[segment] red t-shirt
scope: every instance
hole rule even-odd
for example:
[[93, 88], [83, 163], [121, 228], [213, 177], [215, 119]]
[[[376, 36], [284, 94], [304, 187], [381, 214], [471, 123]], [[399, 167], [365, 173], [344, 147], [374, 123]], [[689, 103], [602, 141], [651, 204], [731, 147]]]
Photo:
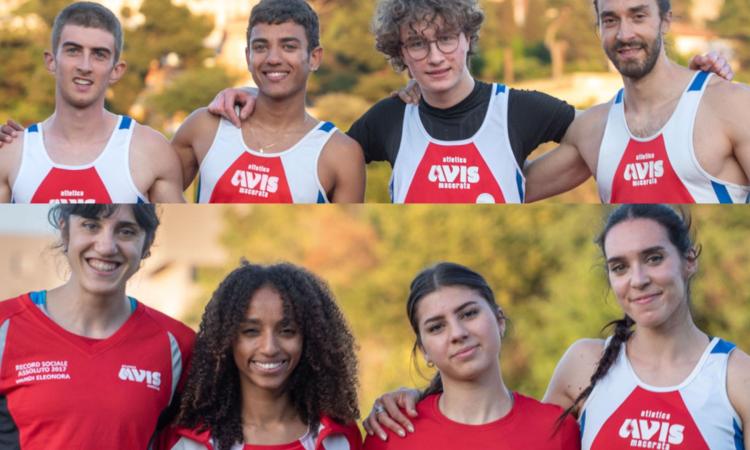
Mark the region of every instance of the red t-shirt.
[[556, 431], [557, 419], [563, 410], [555, 405], [545, 404], [514, 392], [514, 405], [507, 415], [495, 421], [480, 425], [467, 425], [450, 420], [441, 413], [438, 406], [439, 394], [428, 396], [417, 404], [418, 417], [411, 420], [416, 431], [403, 438], [389, 432], [388, 440], [384, 442], [376, 436], [367, 436], [363, 446], [364, 450], [417, 450], [421, 449], [438, 450], [473, 449], [512, 450], [518, 449], [541, 450], [580, 450], [580, 439], [578, 426], [572, 417], [567, 417]]
[[140, 303], [134, 302], [135, 308], [126, 322], [111, 336], [105, 339], [90, 339], [69, 332], [52, 321], [36, 303], [45, 295], [43, 291], [0, 302], [0, 448], [21, 448], [25, 450], [70, 449], [82, 450], [131, 449], [145, 449], [154, 433], [160, 416], [170, 403], [179, 384], [183, 383], [195, 333], [183, 324]]
[[[301, 438], [289, 443], [274, 445], [236, 444], [229, 450], [360, 450], [362, 446], [361, 435], [358, 427], [355, 423], [341, 424], [324, 415], [321, 420], [316, 433], [308, 432]], [[200, 433], [194, 430], [178, 427], [171, 427], [163, 432], [158, 442], [157, 449], [162, 450], [216, 450], [215, 445], [209, 429]]]

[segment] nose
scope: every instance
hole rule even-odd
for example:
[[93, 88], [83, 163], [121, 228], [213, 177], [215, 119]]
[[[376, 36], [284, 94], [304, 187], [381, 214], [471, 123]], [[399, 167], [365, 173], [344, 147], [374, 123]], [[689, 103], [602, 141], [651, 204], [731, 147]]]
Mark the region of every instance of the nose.
[[80, 58], [78, 58], [76, 67], [80, 72], [87, 73], [91, 72], [92, 68], [91, 59], [94, 55], [90, 52], [82, 52]]
[[439, 64], [444, 58], [444, 54], [440, 50], [437, 45], [437, 41], [430, 41], [428, 49], [428, 61], [433, 64]]
[[632, 266], [631, 270], [630, 285], [635, 288], [642, 289], [650, 283], [650, 278], [645, 267], [641, 264], [637, 264]]
[[111, 255], [117, 253], [117, 243], [115, 238], [114, 233], [108, 230], [102, 230], [97, 236], [95, 243], [95, 249], [99, 254], [104, 255]]
[[273, 64], [279, 64], [281, 61], [281, 55], [279, 46], [272, 45], [268, 48], [266, 60], [266, 63]]
[[455, 343], [459, 343], [466, 339], [468, 333], [462, 322], [458, 320], [454, 320], [448, 323], [450, 335], [451, 342]]
[[635, 37], [634, 28], [629, 20], [621, 20], [618, 27], [617, 36], [616, 36], [619, 41], [627, 42], [631, 40]]
[[272, 356], [278, 353], [278, 343], [275, 334], [272, 332], [265, 332], [262, 337], [261, 347], [261, 351], [264, 355], [268, 356]]

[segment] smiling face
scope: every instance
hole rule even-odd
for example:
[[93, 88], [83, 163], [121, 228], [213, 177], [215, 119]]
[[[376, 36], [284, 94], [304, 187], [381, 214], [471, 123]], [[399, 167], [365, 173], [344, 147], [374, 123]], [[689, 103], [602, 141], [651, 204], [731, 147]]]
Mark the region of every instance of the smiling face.
[[[426, 100], [430, 103], [445, 103], [445, 101], [431, 101], [431, 97], [437, 97], [448, 100], [449, 107], [458, 102], [467, 96], [473, 88], [473, 80], [467, 66], [467, 56], [470, 49], [470, 43], [468, 37], [459, 29], [447, 27], [442, 17], [437, 17], [433, 22], [421, 22], [414, 24], [402, 24], [400, 32], [402, 47], [402, 58], [410, 73], [418, 84]], [[415, 43], [421, 43], [420, 47], [427, 47], [430, 51], [425, 58], [415, 58], [407, 48], [414, 47]], [[446, 46], [445, 42], [454, 42], [457, 38], [457, 43]], [[453, 47], [452, 51], [445, 52], [440, 49], [447, 50]], [[446, 105], [433, 105], [441, 107]]]
[[322, 54], [322, 48], [318, 47], [308, 51], [308, 42], [304, 27], [292, 21], [288, 21], [281, 24], [273, 24], [259, 23], [254, 25], [250, 33], [246, 55], [248, 67], [261, 94], [276, 99], [281, 99], [297, 96], [304, 97], [308, 75], [319, 67]]
[[455, 286], [442, 287], [420, 299], [416, 309], [421, 348], [427, 361], [433, 362], [440, 372], [444, 382], [455, 381], [464, 382], [476, 380], [493, 371], [499, 371], [498, 357], [501, 345], [501, 336], [505, 325], [504, 321], [476, 291], [465, 287]]
[[45, 52], [45, 60], [48, 70], [54, 74], [56, 79], [56, 88], [60, 99], [73, 106], [80, 109], [99, 104], [103, 105], [106, 92], [109, 86], [119, 80], [124, 73], [126, 65], [121, 61], [115, 62], [115, 38], [110, 32], [97, 28], [91, 28], [70, 24], [63, 27], [60, 37], [60, 43], [53, 56], [50, 52]]
[[598, 0], [599, 24], [599, 31], [604, 51], [620, 73], [625, 77], [637, 80], [648, 74], [652, 71], [663, 51], [663, 34], [667, 31], [670, 21], [670, 13], [663, 19], [660, 14], [659, 7], [655, 0]]
[[257, 290], [251, 298], [245, 319], [241, 324], [233, 349], [234, 361], [240, 373], [240, 382], [243, 389], [255, 390], [259, 389], [277, 394], [283, 391], [286, 382], [298, 364], [302, 354], [303, 338], [296, 324], [289, 318], [285, 316], [283, 301], [278, 292], [270, 287], [265, 286]]
[[114, 295], [124, 295], [126, 282], [138, 270], [142, 258], [146, 234], [136, 221], [131, 207], [124, 205], [117, 208], [110, 216], [92, 219], [71, 215], [64, 229], [66, 254], [71, 270], [71, 282], [79, 284], [82, 290], [91, 294], [103, 296]]
[[607, 234], [604, 244], [609, 280], [611, 286], [623, 311], [633, 319], [639, 327], [660, 328], [689, 313], [688, 300], [688, 280], [695, 273], [697, 266], [696, 258], [683, 256], [670, 241], [665, 228], [653, 220], [640, 218], [627, 220], [612, 227]]

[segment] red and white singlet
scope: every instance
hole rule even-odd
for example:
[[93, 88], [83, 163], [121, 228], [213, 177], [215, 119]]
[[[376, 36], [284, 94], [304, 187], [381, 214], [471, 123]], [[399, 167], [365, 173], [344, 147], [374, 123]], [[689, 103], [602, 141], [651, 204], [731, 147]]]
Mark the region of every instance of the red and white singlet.
[[626, 355], [624, 345], [611, 369], [595, 386], [582, 411], [580, 421], [583, 450], [618, 450], [643, 449], [666, 450], [734, 450], [744, 449], [742, 423], [728, 398], [726, 381], [728, 357], [736, 345], [718, 338], [713, 338], [696, 366], [687, 378], [677, 386], [667, 387], [654, 387], [642, 382], [635, 373]]
[[130, 144], [135, 123], [130, 117], [120, 116], [113, 132], [104, 149], [94, 161], [88, 164], [73, 166], [54, 163], [50, 158], [44, 145], [42, 124], [34, 124], [24, 131], [23, 153], [20, 168], [12, 189], [12, 203], [143, 203], [147, 201], [147, 196], [139, 192], [131, 176], [129, 157]]
[[522, 203], [524, 198], [525, 179], [513, 153], [508, 134], [507, 120], [508, 104], [508, 93], [505, 85], [495, 84], [484, 122], [474, 136], [466, 140], [444, 141], [432, 138], [426, 130], [419, 116], [418, 105], [406, 105], [400, 147], [393, 168], [390, 186], [391, 198], [394, 203]]
[[200, 177], [197, 201], [201, 203], [327, 203], [328, 199], [318, 177], [318, 159], [328, 140], [334, 135], [336, 128], [330, 121], [320, 123], [291, 148], [280, 153], [260, 153], [247, 147], [242, 136], [242, 130], [221, 118], [215, 139], [200, 166]]
[[601, 200], [607, 203], [750, 203], [750, 187], [728, 183], [710, 175], [701, 167], [696, 157], [693, 143], [694, 125], [700, 102], [711, 75], [705, 72], [697, 72], [679, 101], [671, 117], [662, 129], [651, 137], [641, 138], [634, 136], [628, 128], [624, 111], [624, 90], [619, 90], [610, 109], [604, 134], [600, 148], [596, 179]]

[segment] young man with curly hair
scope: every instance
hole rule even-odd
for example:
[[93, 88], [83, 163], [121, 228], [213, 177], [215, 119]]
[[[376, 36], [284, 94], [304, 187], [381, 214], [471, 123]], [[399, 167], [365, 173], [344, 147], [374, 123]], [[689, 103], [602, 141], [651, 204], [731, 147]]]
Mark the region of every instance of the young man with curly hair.
[[356, 391], [357, 364], [354, 349], [354, 339], [341, 313], [325, 283], [306, 270], [290, 264], [263, 266], [244, 263], [222, 282], [214, 293], [203, 315], [176, 425], [162, 439], [161, 448], [172, 450], [226, 450], [238, 448], [257, 450], [272, 448], [290, 450], [360, 449], [361, 437], [355, 421], [359, 415]]

